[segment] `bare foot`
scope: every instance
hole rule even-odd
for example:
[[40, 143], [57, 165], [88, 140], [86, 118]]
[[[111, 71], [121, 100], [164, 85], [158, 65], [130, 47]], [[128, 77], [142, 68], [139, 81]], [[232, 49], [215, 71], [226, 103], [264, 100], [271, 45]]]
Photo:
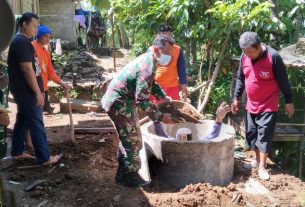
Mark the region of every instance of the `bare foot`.
[[50, 165], [57, 164], [60, 159], [61, 159], [62, 155], [63, 154], [58, 154], [60, 155], [50, 156], [50, 159], [42, 164], [43, 165]]
[[34, 148], [32, 144], [33, 143], [25, 143], [25, 150], [30, 152], [34, 152]]
[[35, 157], [29, 154], [24, 152], [25, 153], [19, 154], [21, 155], [12, 156], [13, 161], [14, 160], [23, 159], [35, 159]]

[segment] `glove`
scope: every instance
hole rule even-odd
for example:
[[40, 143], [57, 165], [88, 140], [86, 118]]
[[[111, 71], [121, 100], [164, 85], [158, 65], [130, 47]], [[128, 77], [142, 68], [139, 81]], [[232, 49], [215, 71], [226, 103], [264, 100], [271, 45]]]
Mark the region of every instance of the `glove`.
[[168, 138], [168, 136], [164, 131], [162, 126], [160, 122], [154, 122], [154, 126], [156, 135], [159, 135], [157, 136]]

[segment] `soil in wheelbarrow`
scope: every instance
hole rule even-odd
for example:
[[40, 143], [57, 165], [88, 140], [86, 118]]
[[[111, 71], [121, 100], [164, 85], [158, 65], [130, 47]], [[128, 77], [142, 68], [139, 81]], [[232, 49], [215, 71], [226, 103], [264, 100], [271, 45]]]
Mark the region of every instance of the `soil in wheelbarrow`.
[[202, 116], [197, 112], [190, 108], [189, 108], [187, 103], [185, 103], [185, 105], [181, 107], [179, 107], [173, 103], [165, 102], [158, 105], [159, 110], [164, 113], [168, 113], [172, 114], [172, 119], [177, 123], [190, 122], [195, 123], [199, 123]]

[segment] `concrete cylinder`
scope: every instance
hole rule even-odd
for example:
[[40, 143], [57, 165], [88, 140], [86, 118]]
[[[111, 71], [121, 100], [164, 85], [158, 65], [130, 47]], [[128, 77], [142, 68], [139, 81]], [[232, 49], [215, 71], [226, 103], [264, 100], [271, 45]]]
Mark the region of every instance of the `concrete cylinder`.
[[213, 185], [224, 186], [230, 183], [233, 177], [234, 165], [234, 143], [235, 131], [230, 125], [222, 124], [219, 136], [211, 140], [211, 142], [204, 142], [197, 139], [211, 132], [214, 121], [206, 120], [198, 124], [190, 123], [179, 123], [172, 125], [167, 125], [163, 124], [163, 128], [170, 137], [176, 137], [176, 133], [179, 128], [188, 128], [192, 130], [192, 141], [183, 141], [172, 138], [166, 138], [160, 137], [155, 134], [153, 123], [149, 122], [142, 125], [141, 128], [143, 143], [143, 147], [140, 153], [141, 161], [141, 168], [139, 172], [142, 177], [146, 180], [150, 180], [148, 160], [153, 156], [162, 161], [163, 161], [163, 165], [159, 168], [157, 179], [163, 183], [172, 187], [180, 188], [192, 183], [197, 183], [202, 182], [209, 183]]

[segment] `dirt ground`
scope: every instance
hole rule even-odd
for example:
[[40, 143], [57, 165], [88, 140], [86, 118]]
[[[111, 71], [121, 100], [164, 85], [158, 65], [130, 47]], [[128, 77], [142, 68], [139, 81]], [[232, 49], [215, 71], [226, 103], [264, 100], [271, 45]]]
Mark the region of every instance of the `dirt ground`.
[[[44, 116], [45, 125], [52, 154], [62, 152], [63, 156], [59, 165], [23, 170], [17, 169], [18, 166], [34, 164], [33, 161], [17, 162], [7, 169], [0, 171], [4, 179], [5, 187], [15, 193], [17, 206], [40, 206], [57, 207], [83, 206], [102, 207], [107, 206], [138, 207], [154, 206], [158, 207], [177, 206], [189, 207], [202, 206], [301, 206], [305, 203], [305, 183], [295, 177], [286, 174], [275, 165], [269, 165], [271, 176], [270, 181], [259, 181], [256, 170], [249, 171], [241, 167], [242, 161], [235, 159], [234, 177], [231, 183], [226, 187], [213, 186], [207, 183], [191, 184], [181, 189], [174, 189], [155, 181], [151, 188], [128, 188], [115, 184], [114, 179], [117, 165], [115, 159], [117, 139], [114, 133], [76, 135], [77, 146], [73, 146], [69, 141], [69, 118], [67, 114], [54, 113], [56, 114]], [[112, 126], [106, 114], [100, 114], [73, 114], [75, 127], [91, 127]], [[24, 189], [31, 183], [38, 179], [46, 179], [44, 183], [36, 187], [33, 191], [25, 192]], [[16, 106], [10, 103], [11, 120], [10, 129], [13, 125], [15, 116]], [[55, 110], [55, 112], [59, 110], [57, 104]]]

